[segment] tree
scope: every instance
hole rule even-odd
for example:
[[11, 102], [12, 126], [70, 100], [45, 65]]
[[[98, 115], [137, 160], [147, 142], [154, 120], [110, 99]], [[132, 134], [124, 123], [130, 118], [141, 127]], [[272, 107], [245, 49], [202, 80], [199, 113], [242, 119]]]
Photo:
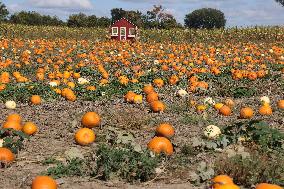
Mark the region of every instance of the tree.
[[154, 28], [165, 29], [169, 29], [174, 28], [182, 26], [181, 25], [177, 23], [177, 22], [173, 15], [170, 14], [165, 12], [164, 8], [160, 5], [159, 6], [155, 5], [154, 5], [153, 9], [149, 11], [147, 11], [147, 14], [143, 16], [144, 23], [144, 27], [147, 28]]
[[97, 26], [99, 27], [103, 27], [104, 28], [109, 27], [111, 23], [111, 19], [110, 19], [106, 17], [101, 17], [97, 19]]
[[226, 21], [224, 14], [224, 13], [219, 10], [210, 8], [203, 8], [194, 11], [191, 13], [186, 15], [185, 18], [185, 25], [186, 27], [195, 28], [205, 28], [209, 29], [216, 28], [220, 28], [225, 27]]
[[284, 6], [284, 0], [274, 0], [279, 3], [283, 6]]
[[86, 23], [88, 23], [88, 19], [87, 15], [84, 14], [84, 13], [80, 13], [78, 14], [74, 14], [70, 15], [67, 21], [67, 25], [70, 27], [85, 27], [89, 24]]
[[139, 27], [141, 27], [143, 25], [142, 14], [140, 11], [128, 11], [124, 10], [121, 8], [115, 8], [111, 10], [111, 21], [114, 22], [118, 20], [119, 20], [124, 17], [125, 18], [132, 22], [134, 24], [138, 26]]
[[122, 18], [126, 16], [126, 11], [121, 8], [115, 8], [111, 10], [111, 18], [112, 22], [114, 22], [121, 19]]
[[0, 3], [0, 23], [2, 21], [6, 21], [7, 19], [8, 14], [9, 16], [9, 12], [6, 7], [5, 4], [4, 5], [1, 1]]

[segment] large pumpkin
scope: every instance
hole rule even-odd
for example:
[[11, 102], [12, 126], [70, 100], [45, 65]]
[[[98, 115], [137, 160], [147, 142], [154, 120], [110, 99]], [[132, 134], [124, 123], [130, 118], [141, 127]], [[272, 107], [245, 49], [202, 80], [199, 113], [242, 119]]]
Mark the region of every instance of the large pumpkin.
[[254, 112], [252, 108], [248, 107], [245, 107], [241, 109], [240, 114], [240, 118], [247, 119], [249, 119], [253, 117]]
[[96, 127], [100, 125], [101, 121], [101, 119], [99, 115], [95, 112], [87, 112], [87, 113], [83, 115], [81, 122], [83, 126], [90, 128]]
[[163, 152], [167, 155], [172, 155], [173, 153], [173, 147], [172, 143], [166, 138], [164, 137], [154, 137], [148, 144], [148, 148], [152, 151], [158, 154], [161, 154], [159, 153]]
[[37, 176], [32, 182], [32, 184], [31, 189], [57, 189], [57, 185], [56, 181], [52, 178], [48, 176]]
[[153, 101], [155, 102], [151, 102], [150, 105], [152, 111], [155, 112], [163, 112], [165, 110], [165, 106], [163, 102], [159, 101]]
[[257, 189], [284, 189], [282, 187], [277, 185], [265, 183], [261, 183], [257, 185], [256, 188]]
[[15, 159], [15, 157], [12, 151], [7, 148], [3, 147], [0, 147], [0, 164], [1, 162], [4, 163], [10, 163], [14, 161]]

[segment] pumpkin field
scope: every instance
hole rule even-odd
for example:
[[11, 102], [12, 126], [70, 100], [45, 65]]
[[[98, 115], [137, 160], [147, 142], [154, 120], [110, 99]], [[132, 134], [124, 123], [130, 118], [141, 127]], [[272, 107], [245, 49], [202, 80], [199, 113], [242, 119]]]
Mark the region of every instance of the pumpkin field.
[[179, 29], [169, 30], [142, 30], [138, 39], [134, 42], [110, 40], [107, 29], [87, 29], [60, 27], [44, 27], [1, 24], [0, 29], [0, 154], [0, 188], [6, 189], [21, 188], [47, 189], [120, 188], [201, 188], [224, 189], [246, 188], [267, 189], [281, 189], [284, 185], [284, 27], [232, 28], [228, 29], [200, 30]]

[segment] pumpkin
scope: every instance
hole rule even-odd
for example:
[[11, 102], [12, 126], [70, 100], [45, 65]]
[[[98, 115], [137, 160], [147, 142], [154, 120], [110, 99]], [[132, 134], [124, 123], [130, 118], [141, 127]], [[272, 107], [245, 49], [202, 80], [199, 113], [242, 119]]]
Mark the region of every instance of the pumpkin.
[[101, 119], [99, 115], [95, 112], [88, 112], [84, 114], [81, 120], [82, 125], [88, 128], [91, 128], [99, 126], [101, 122]]
[[32, 122], [26, 122], [23, 127], [22, 130], [25, 134], [30, 135], [32, 135], [38, 131], [38, 129], [36, 125]]
[[151, 102], [150, 105], [152, 111], [155, 112], [163, 112], [165, 110], [165, 106], [163, 102], [159, 101], [153, 101], [155, 102]]
[[271, 115], [272, 115], [272, 109], [270, 105], [265, 104], [263, 105], [259, 108], [259, 113], [262, 115], [268, 115], [266, 116]]
[[230, 116], [231, 114], [231, 108], [229, 106], [225, 105], [224, 105], [219, 109], [219, 113], [222, 115], [226, 116]]
[[14, 121], [20, 123], [21, 123], [22, 119], [20, 115], [15, 113], [16, 114], [12, 114], [8, 115], [7, 120], [6, 118], [7, 123], [9, 121]]
[[280, 109], [284, 109], [284, 100], [279, 100], [277, 104], [278, 108]]
[[265, 183], [261, 183], [255, 186], [257, 187], [254, 189], [284, 189], [282, 187], [277, 185]]
[[214, 189], [221, 186], [222, 185], [229, 184], [233, 184], [233, 179], [227, 175], [219, 175], [217, 176], [212, 179], [213, 185], [212, 185]]
[[221, 131], [219, 127], [214, 125], [210, 125], [206, 127], [204, 131], [205, 138], [206, 137], [210, 139], [212, 139], [218, 137], [221, 133]]
[[6, 129], [13, 129], [17, 131], [21, 131], [22, 130], [22, 126], [21, 126], [20, 122], [14, 121], [6, 121], [5, 124], [4, 122], [2, 127]]
[[57, 189], [57, 184], [55, 180], [51, 177], [47, 176], [37, 176], [37, 177], [33, 179], [31, 189]]
[[158, 94], [156, 92], [153, 92], [149, 93], [146, 97], [146, 101], [149, 103], [156, 101], [159, 99]]
[[146, 94], [148, 94], [152, 92], [156, 92], [155, 91], [153, 86], [149, 84], [150, 85], [145, 85], [143, 88], [143, 92]]
[[15, 159], [15, 157], [13, 153], [10, 149], [4, 147], [0, 147], [0, 163], [10, 163], [14, 161]]
[[85, 146], [83, 145], [87, 145], [93, 143], [95, 140], [96, 136], [94, 131], [88, 128], [80, 128], [75, 134], [75, 141], [79, 144]]
[[38, 95], [32, 95], [31, 99], [30, 100], [32, 104], [37, 105], [41, 104], [41, 97]]
[[136, 95], [134, 92], [130, 91], [128, 92], [127, 93], [124, 97], [125, 101], [130, 103], [134, 102], [134, 99]]
[[241, 109], [240, 112], [240, 118], [247, 119], [249, 119], [253, 117], [254, 112], [252, 108], [248, 107], [245, 107]]
[[205, 111], [207, 107], [204, 105], [197, 105], [196, 108], [197, 112], [201, 112]]
[[220, 110], [224, 104], [222, 103], [216, 103], [214, 106], [214, 107], [216, 110]]
[[233, 183], [228, 183], [230, 184], [219, 185], [221, 186], [214, 187], [214, 189], [239, 189], [241, 188]]
[[137, 104], [141, 104], [143, 100], [143, 96], [141, 95], [135, 95], [134, 98], [134, 103]]
[[154, 79], [154, 82], [153, 80], [155, 87], [156, 85], [159, 89], [160, 88], [164, 86], [164, 81], [163, 80], [158, 78], [159, 79]]
[[181, 90], [178, 90], [177, 95], [180, 97], [184, 97], [188, 95], [187, 91], [183, 89], [179, 89]]
[[231, 108], [235, 106], [235, 102], [231, 99], [226, 99], [225, 101], [225, 105], [226, 105]]
[[167, 155], [172, 155], [173, 153], [173, 146], [172, 144], [167, 138], [163, 137], [154, 137], [148, 144], [148, 149], [149, 149], [154, 152], [158, 154], [160, 154], [162, 152], [166, 154]]
[[208, 97], [204, 99], [204, 104], [214, 105], [215, 103], [215, 101], [210, 97]]
[[16, 102], [14, 101], [8, 101], [5, 103], [5, 107], [8, 109], [15, 109], [16, 107]]
[[158, 136], [162, 136], [167, 138], [171, 138], [174, 135], [175, 131], [172, 125], [167, 123], [163, 123], [159, 125], [156, 129], [156, 133]]
[[266, 96], [262, 96], [260, 99], [261, 103], [263, 104], [267, 103], [265, 104], [270, 104], [270, 100], [269, 97]]

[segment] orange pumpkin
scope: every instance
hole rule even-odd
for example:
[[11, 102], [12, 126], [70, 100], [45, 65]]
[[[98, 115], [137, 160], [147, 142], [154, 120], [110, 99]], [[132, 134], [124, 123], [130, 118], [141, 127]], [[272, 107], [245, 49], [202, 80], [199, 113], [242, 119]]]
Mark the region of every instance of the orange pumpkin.
[[247, 119], [249, 119], [253, 117], [254, 112], [252, 108], [248, 107], [245, 107], [241, 109], [240, 114], [240, 118]]
[[165, 106], [163, 102], [159, 101], [154, 101], [150, 103], [151, 110], [154, 112], [163, 112], [165, 110]]
[[150, 85], [145, 85], [143, 88], [143, 92], [146, 94], [148, 94], [152, 92], [156, 92], [155, 91], [153, 86], [149, 84]]
[[213, 185], [212, 185], [214, 189], [222, 185], [227, 184], [233, 184], [233, 179], [227, 175], [219, 175], [217, 176], [212, 179]]
[[229, 106], [225, 105], [224, 105], [219, 109], [219, 113], [222, 115], [226, 116], [230, 116], [232, 112], [231, 113], [231, 108]]
[[95, 140], [96, 136], [94, 131], [88, 128], [80, 128], [75, 134], [75, 140], [78, 144], [83, 145], [87, 145], [93, 143]]
[[157, 93], [156, 92], [152, 92], [150, 93], [146, 96], [146, 100], [149, 104], [150, 103], [154, 101], [157, 101], [159, 98]]
[[231, 99], [226, 99], [225, 101], [225, 105], [226, 105], [231, 108], [235, 106], [235, 102]]
[[22, 126], [19, 122], [15, 121], [7, 121], [3, 124], [3, 128], [8, 129], [13, 129], [19, 131], [23, 130], [22, 129]]
[[229, 184], [220, 185], [220, 186], [213, 188], [216, 189], [239, 189], [241, 188], [233, 183], [229, 183]]
[[282, 187], [277, 185], [265, 183], [261, 183], [255, 186], [257, 187], [254, 189], [284, 189]]
[[164, 86], [164, 81], [161, 79], [154, 79], [154, 82], [153, 80], [155, 87], [156, 85], [159, 89], [160, 88]]
[[38, 95], [32, 95], [31, 99], [30, 100], [32, 104], [37, 105], [41, 104], [41, 97]]
[[88, 112], [84, 114], [81, 121], [82, 125], [88, 128], [91, 128], [99, 126], [101, 122], [101, 119], [99, 115], [95, 112]]
[[22, 130], [25, 134], [30, 135], [32, 135], [38, 131], [38, 129], [36, 125], [32, 122], [26, 122], [23, 127]]
[[0, 147], [0, 164], [1, 162], [4, 163], [10, 163], [14, 161], [15, 159], [15, 157], [13, 153], [10, 149], [4, 147]]
[[167, 123], [163, 123], [159, 125], [156, 129], [156, 133], [158, 136], [162, 136], [167, 138], [171, 138], [174, 135], [175, 131], [172, 125], [171, 125]]
[[279, 100], [277, 104], [278, 108], [280, 109], [284, 109], [284, 100]]
[[134, 102], [134, 99], [136, 95], [134, 92], [130, 91], [128, 92], [127, 93], [124, 97], [125, 101], [130, 103]]
[[272, 115], [272, 109], [270, 105], [266, 104], [265, 104], [259, 108], [259, 113], [262, 115], [267, 115], [265, 116]]
[[172, 143], [166, 138], [164, 137], [154, 137], [148, 144], [148, 148], [152, 151], [158, 154], [161, 154], [159, 153], [163, 152], [167, 155], [172, 155], [173, 153], [173, 147]]
[[47, 176], [37, 176], [32, 182], [32, 184], [31, 189], [57, 189], [57, 184], [55, 180], [51, 177]]
[[8, 122], [9, 121], [14, 121], [20, 123], [21, 123], [22, 119], [20, 115], [18, 114], [11, 114], [7, 117], [6, 121]]

